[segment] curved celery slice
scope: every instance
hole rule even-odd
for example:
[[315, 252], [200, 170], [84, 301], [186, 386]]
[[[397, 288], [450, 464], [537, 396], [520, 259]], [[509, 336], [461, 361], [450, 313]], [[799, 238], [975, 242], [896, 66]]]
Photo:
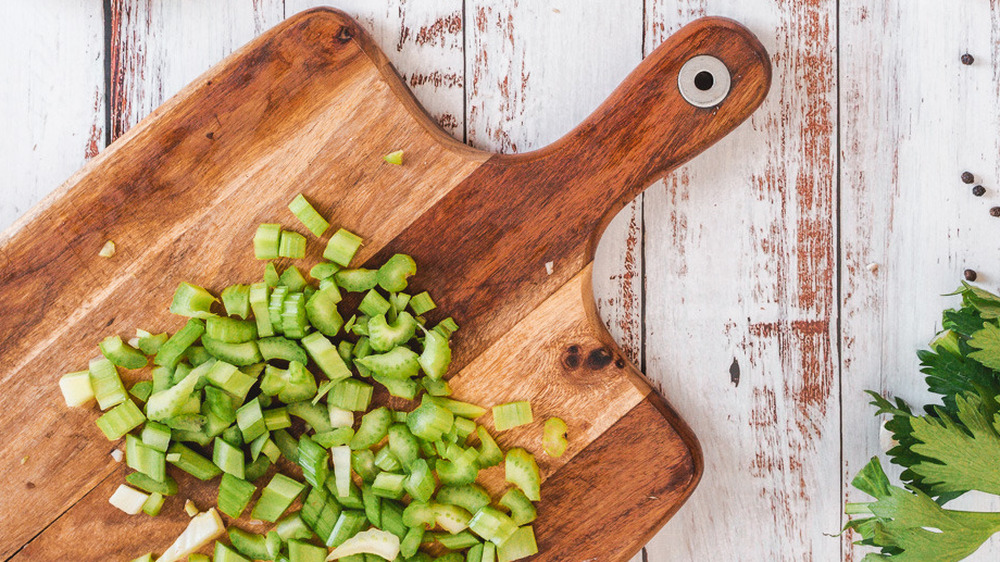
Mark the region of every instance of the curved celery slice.
[[421, 405], [407, 416], [407, 424], [413, 436], [430, 441], [437, 441], [450, 430], [454, 422], [454, 415], [448, 410], [430, 401], [424, 401]]
[[461, 507], [471, 513], [476, 513], [481, 509], [489, 505], [491, 501], [490, 497], [484, 488], [476, 484], [467, 484], [469, 485], [451, 486], [444, 486], [436, 493], [435, 500], [439, 503], [451, 504]]
[[269, 560], [273, 558], [269, 553], [266, 546], [266, 540], [264, 536], [251, 533], [237, 527], [230, 527], [227, 532], [234, 549], [252, 560]]
[[419, 369], [418, 354], [405, 347], [396, 347], [385, 353], [369, 355], [355, 359], [355, 363], [362, 365], [376, 374], [389, 378], [406, 379], [415, 376]]
[[232, 364], [236, 366], [247, 366], [262, 361], [262, 357], [255, 341], [248, 341], [241, 343], [228, 343], [220, 341], [210, 337], [207, 334], [202, 337], [202, 343], [207, 351], [214, 357], [218, 359]]
[[402, 516], [402, 522], [408, 527], [417, 527], [430, 528], [434, 526], [436, 516], [431, 504], [423, 501], [413, 500], [404, 510]]
[[406, 478], [404, 485], [405, 490], [411, 497], [414, 501], [429, 501], [433, 495], [436, 485], [434, 476], [426, 460], [422, 459], [417, 459], [409, 463], [409, 474]]
[[376, 381], [386, 387], [390, 395], [410, 400], [414, 400], [419, 390], [419, 385], [415, 380], [407, 378], [395, 378], [373, 373], [372, 376]]
[[340, 294], [335, 285], [331, 285], [318, 291], [309, 298], [305, 305], [305, 312], [311, 325], [325, 335], [332, 337], [338, 333], [344, 322], [337, 308], [337, 304], [340, 300]]
[[519, 526], [527, 524], [535, 520], [537, 516], [537, 512], [531, 501], [518, 488], [512, 488], [505, 493], [498, 502], [500, 506], [504, 507], [510, 511], [511, 517], [515, 524]]
[[114, 335], [106, 338], [98, 345], [103, 355], [115, 365], [128, 369], [139, 369], [144, 367], [148, 364], [148, 359], [142, 352], [123, 342], [120, 336]]
[[473, 449], [467, 449], [461, 455], [456, 456], [454, 460], [440, 460], [435, 463], [435, 470], [439, 479], [444, 485], [461, 485], [474, 483], [478, 475], [477, 452]]
[[361, 477], [364, 482], [372, 482], [377, 474], [378, 471], [375, 465], [375, 454], [369, 449], [363, 449], [359, 450], [353, 450], [351, 456], [351, 468]]
[[492, 408], [495, 428], [499, 431], [503, 431], [533, 422], [533, 415], [529, 401], [520, 401], [510, 403], [498, 405]]
[[419, 359], [419, 365], [426, 375], [432, 379], [437, 380], [442, 379], [447, 372], [452, 357], [448, 339], [437, 331], [425, 331], [424, 347]]
[[278, 224], [260, 224], [257, 229], [253, 241], [255, 255], [256, 259], [267, 260], [279, 258], [279, 246], [281, 235], [281, 226]]
[[386, 560], [395, 560], [400, 553], [400, 539], [394, 534], [378, 529], [370, 529], [356, 534], [343, 542], [329, 554], [327, 560], [334, 560], [355, 554], [374, 554]]
[[323, 255], [324, 258], [341, 266], [347, 267], [362, 243], [362, 238], [342, 228], [337, 230], [328, 242]]
[[379, 352], [385, 352], [405, 343], [414, 337], [417, 327], [417, 322], [407, 311], [401, 311], [394, 322], [389, 323], [384, 314], [371, 317], [368, 324], [369, 340], [373, 350]]
[[565, 452], [568, 447], [568, 443], [566, 435], [568, 430], [567, 424], [561, 419], [556, 416], [545, 421], [543, 443], [546, 454], [552, 457], [561, 457]]
[[407, 286], [407, 279], [416, 273], [417, 267], [413, 258], [405, 254], [395, 254], [388, 259], [377, 271], [377, 281], [380, 286], [387, 291], [393, 292], [397, 292], [405, 290]]
[[369, 449], [381, 441], [387, 434], [392, 421], [391, 413], [384, 407], [380, 407], [365, 414], [362, 418], [361, 423], [350, 444], [351, 450]]
[[264, 361], [270, 361], [276, 359], [288, 361], [296, 361], [303, 364], [308, 363], [308, 357], [305, 350], [295, 341], [290, 339], [279, 336], [260, 338], [257, 342], [258, 348]]
[[507, 452], [505, 463], [505, 479], [520, 488], [528, 499], [535, 501], [540, 501], [540, 487], [541, 483], [539, 469], [533, 456], [522, 448], [513, 448]]
[[467, 528], [472, 516], [469, 512], [457, 506], [447, 504], [431, 503], [431, 509], [434, 514], [436, 524], [450, 533], [455, 534], [460, 532]]
[[315, 279], [320, 280], [331, 278], [336, 273], [341, 270], [340, 266], [336, 264], [327, 262], [321, 262], [310, 268], [309, 275]]
[[[446, 548], [456, 550], [464, 549], [481, 543], [477, 537], [467, 530], [455, 534], [441, 533], [429, 533], [428, 537], [440, 543]], [[464, 560], [463, 555], [457, 552], [453, 552], [435, 560], [435, 562], [449, 562], [453, 560], [456, 562], [460, 562]]]
[[419, 459], [420, 451], [418, 442], [409, 429], [404, 423], [395, 423], [388, 429], [388, 446], [393, 455], [403, 467], [409, 470], [411, 464]]
[[303, 401], [290, 404], [286, 407], [289, 414], [300, 418], [312, 427], [314, 431], [319, 433], [331, 431], [333, 428], [329, 420], [329, 413], [327, 409], [321, 405], [317, 404], [315, 405], [307, 401]]
[[212, 304], [218, 301], [213, 295], [203, 288], [186, 282], [181, 282], [175, 292], [170, 308], [171, 313], [192, 318], [199, 318], [204, 319], [214, 315], [210, 310]]
[[364, 292], [373, 289], [377, 284], [377, 271], [363, 268], [356, 269], [345, 269], [336, 272], [333, 276], [336, 285], [348, 292]]

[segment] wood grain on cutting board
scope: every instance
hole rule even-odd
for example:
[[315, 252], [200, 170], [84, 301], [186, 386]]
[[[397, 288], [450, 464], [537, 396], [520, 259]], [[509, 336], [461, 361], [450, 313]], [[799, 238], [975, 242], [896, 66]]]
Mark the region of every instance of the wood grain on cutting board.
[[[756, 39], [728, 21], [704, 21], [689, 26], [646, 60], [594, 115], [550, 147], [523, 157], [490, 156], [450, 139], [426, 118], [377, 49], [353, 22], [327, 10], [289, 20], [186, 88], [68, 182], [61, 195], [28, 222], [8, 232], [6, 251], [12, 263], [0, 281], [21, 291], [4, 307], [5, 378], [16, 396], [54, 392], [39, 385], [41, 372], [69, 370], [64, 363], [87, 356], [75, 343], [59, 358], [40, 351], [65, 333], [96, 342], [99, 329], [127, 329], [164, 318], [163, 308], [135, 303], [166, 301], [173, 283], [163, 281], [164, 271], [220, 291], [224, 282], [255, 277], [252, 260], [219, 263], [217, 251], [235, 255], [262, 217], [299, 191], [305, 191], [335, 222], [367, 237], [361, 260], [409, 247], [435, 286], [437, 300], [464, 323], [452, 366], [471, 369], [495, 349], [520, 356], [502, 369], [486, 369], [455, 395], [482, 404], [514, 380], [524, 396], [538, 397], [540, 416], [579, 412], [571, 422], [580, 452], [542, 465], [552, 493], [538, 523], [541, 528], [581, 509], [630, 532], [595, 537], [584, 527], [576, 532], [540, 532], [543, 558], [587, 553], [618, 560], [630, 554], [678, 508], [700, 475], [700, 453], [686, 427], [639, 378], [597, 321], [591, 298], [589, 262], [597, 237], [612, 215], [653, 179], [717, 140], [747, 117], [767, 92], [771, 69]], [[43, 482], [29, 493], [40, 509], [17, 522], [4, 549], [39, 531], [21, 555], [101, 557], [125, 554], [133, 544], [134, 530], [110, 525], [101, 543], [83, 552], [60, 532], [66, 525], [45, 528], [59, 513], [89, 508], [71, 479], [82, 471], [97, 484], [112, 467], [95, 442], [85, 442], [65, 464], [38, 463], [46, 478], [22, 470], [11, 474], [15, 491], [26, 476]], [[723, 59], [734, 76], [727, 102], [710, 111], [690, 108], [676, 91], [676, 72], [694, 49]], [[407, 167], [365, 166], [369, 159], [403, 144], [411, 151]], [[106, 261], [87, 251], [107, 238], [130, 250]], [[553, 335], [541, 345], [516, 351], [524, 337], [546, 323]], [[79, 442], [69, 426], [53, 424], [51, 449]], [[10, 434], [26, 404], [12, 401], [0, 422]], [[7, 457], [19, 457], [34, 435], [25, 432], [4, 446]], [[66, 417], [65, 411], [35, 406], [33, 416], [44, 422]], [[577, 474], [601, 474], [601, 483], [581, 492]], [[565, 258], [551, 272], [540, 266], [548, 253]], [[561, 350], [587, 355], [581, 362], [562, 361]], [[40, 309], [27, 296], [47, 291], [47, 302]], [[637, 511], [634, 501], [642, 496], [661, 500]], [[52, 220], [70, 225], [66, 232], [49, 233]], [[634, 470], [622, 469], [622, 459], [635, 459]], [[67, 318], [63, 314], [71, 303], [80, 307]]]

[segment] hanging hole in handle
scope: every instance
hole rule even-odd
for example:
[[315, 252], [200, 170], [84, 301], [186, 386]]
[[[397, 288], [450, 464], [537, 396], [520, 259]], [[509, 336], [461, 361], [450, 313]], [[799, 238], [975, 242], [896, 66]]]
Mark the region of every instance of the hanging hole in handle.
[[678, 76], [678, 85], [680, 92], [686, 101], [695, 107], [704, 108], [714, 107], [723, 101], [729, 93], [731, 85], [731, 77], [728, 69], [722, 61], [715, 57], [708, 55], [698, 55], [688, 60], [682, 67]]

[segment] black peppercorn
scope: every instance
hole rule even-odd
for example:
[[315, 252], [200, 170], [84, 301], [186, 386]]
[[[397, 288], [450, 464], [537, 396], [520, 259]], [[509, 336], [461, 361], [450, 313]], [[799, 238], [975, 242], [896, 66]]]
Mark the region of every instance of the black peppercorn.
[[961, 182], [968, 184], [972, 184], [975, 180], [975, 176], [970, 172], [966, 171], [961, 174]]
[[996, 217], [1000, 217], [1000, 207], [992, 207], [989, 212], [991, 216]]
[[972, 282], [976, 281], [977, 277], [977, 271], [970, 269], [964, 269], [964, 278], [968, 281]]
[[972, 194], [977, 197], [980, 197], [984, 195], [986, 190], [985, 189], [982, 185], [977, 185], [972, 188]]
[[961, 60], [962, 64], [967, 65], [972, 65], [974, 62], [974, 57], [970, 54], [966, 53], [961, 56]]

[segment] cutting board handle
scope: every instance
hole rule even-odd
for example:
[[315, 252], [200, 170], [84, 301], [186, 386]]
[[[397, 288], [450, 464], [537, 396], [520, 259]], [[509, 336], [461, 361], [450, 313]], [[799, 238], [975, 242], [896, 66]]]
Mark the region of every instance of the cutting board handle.
[[587, 119], [561, 139], [539, 151], [506, 157], [511, 165], [518, 162], [534, 167], [544, 160], [546, 168], [565, 170], [556, 181], [546, 182], [575, 207], [599, 218], [595, 228], [598, 235], [609, 220], [649, 184], [699, 153], [723, 137], [751, 115], [764, 99], [770, 87], [771, 65], [765, 48], [749, 30], [734, 21], [716, 17], [706, 17], [688, 24], [655, 49]]

